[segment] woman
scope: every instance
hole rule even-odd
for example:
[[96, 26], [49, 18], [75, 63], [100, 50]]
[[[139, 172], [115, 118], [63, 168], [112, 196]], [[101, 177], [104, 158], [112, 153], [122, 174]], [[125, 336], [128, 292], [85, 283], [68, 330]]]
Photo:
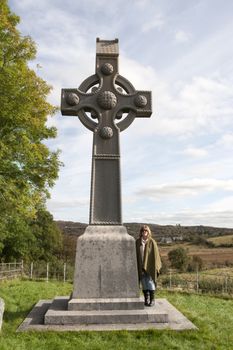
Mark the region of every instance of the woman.
[[158, 249], [157, 244], [153, 238], [152, 238], [150, 229], [147, 225], [143, 225], [140, 230], [139, 238], [136, 241], [136, 246], [137, 260], [139, 280], [141, 282], [145, 300], [145, 305], [150, 306], [154, 305], [154, 297], [156, 285], [157, 278], [160, 272], [161, 266], [161, 261]]

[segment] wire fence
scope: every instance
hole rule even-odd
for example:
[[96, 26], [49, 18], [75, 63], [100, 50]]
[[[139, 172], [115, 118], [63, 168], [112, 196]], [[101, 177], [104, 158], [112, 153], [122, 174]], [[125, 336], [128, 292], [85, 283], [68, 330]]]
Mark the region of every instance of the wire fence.
[[23, 261], [19, 262], [7, 263], [0, 263], [0, 281], [3, 280], [10, 279], [22, 276], [23, 274], [24, 267], [23, 266]]
[[[158, 289], [176, 290], [193, 292], [198, 293], [208, 293], [233, 296], [233, 269], [227, 270], [223, 269], [217, 272], [205, 271], [197, 271], [193, 273], [181, 273], [174, 270], [169, 270], [168, 273], [160, 275], [158, 282]], [[74, 266], [69, 263], [58, 262], [54, 263], [41, 261], [37, 262], [26, 263], [22, 262], [4, 263], [0, 263], [0, 280], [10, 279], [18, 277], [22, 277], [34, 280], [43, 280], [47, 282], [54, 280], [65, 282], [67, 281], [72, 282], [74, 273]]]
[[44, 280], [48, 282], [51, 280], [55, 280], [64, 282], [69, 281], [73, 281], [74, 267], [74, 266], [68, 263], [60, 262], [53, 263], [49, 262], [49, 263], [45, 262], [41, 261], [43, 262], [32, 262], [28, 264], [24, 267], [24, 276], [32, 280]]
[[70, 264], [59, 262], [54, 263], [41, 261], [39, 262], [24, 263], [22, 260], [21, 262], [5, 263], [0, 263], [0, 281], [10, 279], [21, 277], [27, 278], [33, 280], [44, 280], [48, 282], [50, 280], [56, 280], [65, 282], [73, 280], [74, 267]]
[[158, 284], [158, 287], [166, 289], [173, 290], [189, 291], [199, 293], [209, 293], [221, 295], [228, 295], [233, 296], [233, 270], [229, 271], [223, 270], [220, 272], [200, 271], [202, 272], [197, 271], [193, 273], [180, 273], [174, 270], [169, 270], [167, 274], [160, 276]]

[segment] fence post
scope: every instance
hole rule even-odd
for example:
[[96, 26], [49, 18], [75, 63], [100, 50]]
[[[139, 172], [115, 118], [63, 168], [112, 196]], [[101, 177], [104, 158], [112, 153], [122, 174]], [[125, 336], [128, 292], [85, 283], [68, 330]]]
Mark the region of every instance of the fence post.
[[49, 280], [49, 263], [47, 263], [47, 267], [46, 276], [46, 282], [50, 281]]
[[196, 279], [196, 285], [197, 293], [199, 293], [199, 272], [198, 267], [197, 265]]
[[24, 269], [24, 262], [22, 259], [21, 264], [21, 274], [23, 277]]
[[172, 284], [172, 280], [171, 271], [170, 269], [169, 282], [169, 287], [171, 290]]
[[65, 283], [66, 279], [66, 263], [64, 263], [64, 280], [63, 280]]
[[32, 280], [33, 276], [33, 262], [31, 262], [30, 273], [30, 277]]
[[225, 276], [225, 293], [228, 293], [227, 278], [227, 276]]

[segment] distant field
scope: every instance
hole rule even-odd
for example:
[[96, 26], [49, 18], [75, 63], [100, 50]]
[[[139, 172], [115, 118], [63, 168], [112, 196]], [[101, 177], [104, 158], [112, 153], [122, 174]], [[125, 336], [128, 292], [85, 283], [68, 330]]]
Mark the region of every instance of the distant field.
[[160, 246], [159, 248], [161, 256], [165, 258], [166, 259], [169, 251], [176, 248], [180, 246], [186, 249], [187, 249], [188, 255], [191, 256], [196, 255], [200, 257], [206, 265], [211, 267], [211, 266], [220, 264], [224, 265], [227, 262], [231, 264], [233, 264], [233, 247], [220, 248], [207, 248], [202, 246], [187, 244], [189, 243], [184, 243], [182, 244], [178, 244], [170, 246]]
[[214, 244], [216, 247], [222, 245], [233, 245], [233, 235], [227, 235], [223, 236], [215, 237], [207, 239], [207, 241], [214, 243]]
[[224, 268], [218, 268], [207, 270], [200, 272], [200, 274], [204, 275], [208, 274], [209, 275], [219, 275], [224, 276], [229, 275], [233, 277], [233, 267], [226, 267]]

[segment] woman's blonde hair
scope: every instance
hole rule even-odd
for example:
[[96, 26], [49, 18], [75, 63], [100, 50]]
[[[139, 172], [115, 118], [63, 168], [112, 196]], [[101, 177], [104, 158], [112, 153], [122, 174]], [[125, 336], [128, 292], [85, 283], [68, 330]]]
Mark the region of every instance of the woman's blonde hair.
[[152, 236], [151, 231], [149, 227], [150, 226], [144, 225], [140, 228], [139, 238], [140, 237], [141, 239], [144, 230], [146, 230], [148, 233], [148, 238], [150, 238]]

